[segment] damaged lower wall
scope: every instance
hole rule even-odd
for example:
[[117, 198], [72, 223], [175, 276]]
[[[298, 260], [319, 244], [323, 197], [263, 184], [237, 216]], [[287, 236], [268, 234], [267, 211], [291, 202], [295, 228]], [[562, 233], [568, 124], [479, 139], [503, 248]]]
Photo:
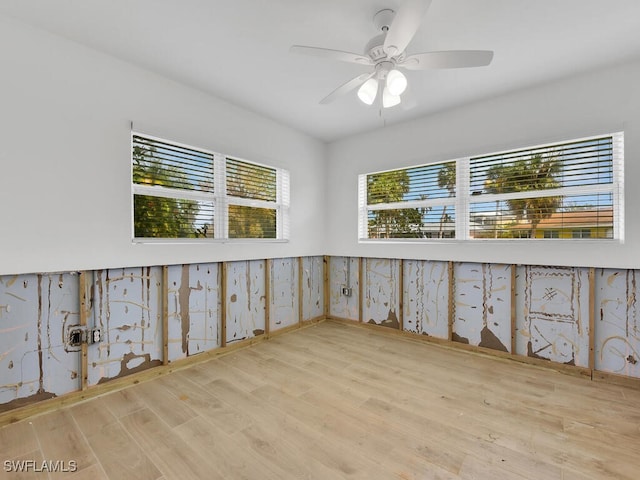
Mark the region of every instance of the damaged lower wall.
[[298, 283], [299, 273], [298, 258], [282, 258], [269, 261], [271, 287], [269, 293], [269, 309], [270, 333], [286, 327], [299, 323], [300, 317], [298, 300], [299, 298], [299, 287]]
[[517, 332], [516, 339], [516, 354], [550, 360], [554, 362], [585, 367], [589, 367], [589, 281], [587, 268], [527, 266], [519, 266], [517, 270], [516, 289]]
[[302, 262], [301, 268], [302, 272], [301, 292], [302, 294], [302, 321], [308, 321], [320, 318], [324, 316], [324, 257], [302, 257], [300, 261]]
[[420, 260], [403, 260], [403, 301], [404, 330], [415, 333], [443, 339], [448, 339], [448, 299], [449, 285], [448, 262]]
[[220, 327], [221, 309], [220, 288], [221, 276], [220, 271], [221, 263], [211, 263], [209, 264], [173, 265], [167, 267], [168, 286], [167, 291], [168, 339], [168, 353], [169, 361], [173, 361], [199, 353], [214, 349], [220, 346]]
[[363, 280], [363, 322], [398, 329], [400, 325], [399, 321], [400, 301], [400, 284], [401, 278], [400, 259], [367, 258], [362, 260]]
[[266, 311], [266, 286], [265, 282], [266, 262], [262, 260], [255, 260], [251, 261], [229, 262], [226, 267], [226, 345], [255, 337], [265, 333]]
[[79, 347], [69, 347], [65, 341], [69, 329], [79, 324], [79, 297], [78, 276], [70, 273], [54, 274], [32, 274], [13, 276], [0, 276], [0, 412], [28, 403], [75, 391], [80, 388], [80, 364]]
[[[273, 331], [300, 323], [300, 310], [304, 320], [317, 320], [324, 316], [324, 258], [310, 257], [108, 269], [77, 273], [26, 274], [0, 276], [0, 412], [49, 398], [74, 392], [161, 365], [264, 335], [267, 320]], [[86, 381], [83, 385], [82, 346], [70, 346], [69, 331], [80, 326], [80, 293], [86, 300], [86, 330], [100, 329], [101, 341], [87, 345]], [[267, 262], [272, 266], [268, 276], [266, 270]], [[267, 291], [271, 293], [267, 309]]]
[[[336, 318], [358, 321], [360, 316], [359, 308], [360, 296], [359, 274], [360, 262], [359, 258], [349, 257], [330, 257], [329, 262], [329, 315]], [[346, 288], [348, 292], [348, 296], [344, 292]]]
[[636, 378], [640, 378], [640, 321], [638, 301], [638, 281], [637, 270], [596, 269], [596, 279], [595, 302], [596, 311], [595, 326], [595, 369]]
[[452, 327], [452, 339], [458, 342], [507, 352], [511, 351], [511, 266], [498, 264], [454, 263], [454, 295]]
[[[639, 289], [636, 270], [546, 266], [515, 265], [374, 258], [331, 257], [329, 272], [329, 317], [356, 320], [361, 309], [361, 322], [402, 329], [409, 332], [512, 354], [537, 361], [541, 360], [640, 379], [640, 310], [637, 304]], [[351, 296], [343, 295], [342, 290], [348, 283], [353, 287]], [[362, 301], [357, 297], [362, 291]]]
[[95, 271], [93, 275], [92, 295], [91, 299], [93, 318], [91, 325], [100, 328], [103, 336], [102, 341], [88, 348], [88, 384], [93, 385], [153, 367], [162, 364], [163, 349], [161, 319], [162, 307], [161, 303], [162, 267], [141, 267], [103, 270]]

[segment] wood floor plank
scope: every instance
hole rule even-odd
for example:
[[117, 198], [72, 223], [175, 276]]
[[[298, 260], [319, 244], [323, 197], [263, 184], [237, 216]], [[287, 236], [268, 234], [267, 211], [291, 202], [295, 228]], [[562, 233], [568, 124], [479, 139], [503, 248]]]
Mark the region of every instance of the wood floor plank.
[[88, 468], [96, 463], [96, 458], [82, 433], [76, 424], [69, 409], [63, 409], [36, 417], [32, 420], [45, 461], [76, 462], [78, 471]]
[[33, 451], [39, 450], [39, 446], [35, 431], [30, 422], [24, 421], [8, 425], [0, 429], [0, 460], [12, 459]]
[[225, 479], [224, 475], [218, 471], [215, 465], [197, 454], [197, 445], [192, 447], [185, 442], [176, 434], [150, 409], [142, 409], [122, 418], [121, 422], [132, 437], [145, 445], [147, 455], [162, 474], [168, 478], [185, 479]]
[[[108, 478], [118, 478], [136, 480], [154, 480], [161, 476], [161, 472], [156, 468], [143, 449], [117, 420], [97, 428], [90, 429], [87, 439], [98, 459]], [[82, 424], [80, 428], [84, 429], [86, 425]]]

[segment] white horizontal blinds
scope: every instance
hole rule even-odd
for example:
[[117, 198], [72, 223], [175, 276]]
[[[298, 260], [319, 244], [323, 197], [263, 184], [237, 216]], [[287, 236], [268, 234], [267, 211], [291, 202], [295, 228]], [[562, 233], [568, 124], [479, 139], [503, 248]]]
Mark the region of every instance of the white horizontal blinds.
[[470, 167], [469, 234], [472, 238], [618, 238], [614, 229], [614, 159], [613, 136], [606, 136], [471, 158], [469, 162]]
[[213, 154], [179, 146], [156, 140], [134, 135], [133, 140], [133, 182], [142, 185], [155, 185], [184, 190], [191, 190], [207, 192], [213, 192], [214, 188], [213, 181], [213, 166], [214, 158]]
[[234, 239], [242, 238], [289, 239], [289, 192], [290, 188], [289, 173], [285, 170], [262, 165], [142, 135], [134, 134], [132, 138], [132, 176], [134, 231], [134, 238], [203, 238]]
[[226, 188], [228, 204], [228, 238], [278, 238], [278, 211], [281, 207], [278, 203], [278, 176], [277, 169], [227, 157], [226, 162]]
[[227, 195], [235, 197], [268, 201], [275, 203], [277, 198], [277, 173], [275, 168], [267, 167], [231, 158], [226, 158], [226, 175]]
[[288, 171], [281, 169], [277, 169], [277, 175], [276, 179], [277, 185], [277, 202], [279, 206], [277, 214], [277, 238], [282, 239], [289, 239], [290, 235], [289, 213], [290, 207], [290, 175]]
[[213, 176], [214, 159], [213, 154], [147, 137], [136, 135], [132, 136], [132, 168], [134, 224], [134, 237], [139, 238], [214, 238], [214, 224], [215, 206]]
[[[360, 202], [366, 201], [366, 209], [361, 205], [361, 229], [365, 217], [367, 226], [366, 238], [455, 238], [456, 162], [432, 164], [366, 175], [366, 196], [361, 194]], [[365, 187], [361, 179], [360, 192]]]

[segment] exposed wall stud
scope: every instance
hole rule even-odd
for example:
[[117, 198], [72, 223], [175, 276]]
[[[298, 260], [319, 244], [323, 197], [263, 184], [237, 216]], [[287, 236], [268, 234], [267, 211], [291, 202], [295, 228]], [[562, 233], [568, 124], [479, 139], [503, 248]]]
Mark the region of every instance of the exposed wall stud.
[[404, 327], [404, 311], [403, 307], [404, 299], [404, 263], [402, 259], [399, 259], [398, 272], [399, 270], [398, 277], [398, 326], [400, 331], [403, 331]]
[[221, 269], [220, 291], [220, 295], [221, 305], [220, 304], [221, 312], [220, 317], [221, 321], [220, 330], [220, 345], [222, 348], [226, 347], [227, 327], [226, 329], [227, 306], [227, 262], [222, 262]]
[[589, 325], [589, 367], [590, 371], [593, 379], [593, 372], [595, 368], [595, 270], [592, 266], [588, 271], [589, 291], [589, 313], [588, 317]]
[[167, 365], [169, 362], [169, 321], [168, 306], [169, 298], [168, 291], [169, 287], [168, 272], [168, 266], [162, 266], [162, 284], [161, 288], [162, 314], [162, 328], [163, 350], [163, 365]]
[[516, 355], [516, 341], [517, 327], [516, 292], [516, 279], [517, 267], [514, 263], [511, 266], [511, 283], [510, 287], [511, 297], [510, 313], [511, 325], [511, 353]]
[[455, 297], [454, 295], [455, 289], [454, 280], [455, 282], [454, 273], [454, 264], [451, 260], [448, 263], [448, 333], [447, 337], [449, 341], [453, 341], [453, 327], [455, 311]]
[[[366, 261], [362, 257], [358, 257], [358, 286], [359, 290], [358, 301], [358, 319], [359, 323], [363, 323], [363, 307], [365, 287], [364, 286], [364, 278], [365, 280], [364, 270]], [[348, 262], [350, 262], [350, 257], [346, 257]]]
[[270, 311], [271, 281], [271, 277], [272, 259], [266, 259], [265, 262], [265, 320], [265, 337], [269, 339], [270, 329]]
[[[79, 287], [80, 301], [79, 320], [80, 326], [86, 328], [87, 326], [88, 309], [87, 294], [87, 275], [85, 271], [81, 271], [79, 274]], [[83, 391], [87, 389], [88, 381], [88, 345], [86, 341], [81, 343], [81, 363], [80, 367], [81, 375], [81, 390]]]
[[303, 257], [297, 257], [298, 267], [298, 322], [301, 326], [304, 320], [303, 309], [304, 304], [303, 299], [304, 296], [303, 291], [303, 282], [304, 272]]
[[329, 283], [330, 257], [325, 255], [323, 258], [323, 313], [325, 318], [329, 316], [329, 310], [330, 292]]

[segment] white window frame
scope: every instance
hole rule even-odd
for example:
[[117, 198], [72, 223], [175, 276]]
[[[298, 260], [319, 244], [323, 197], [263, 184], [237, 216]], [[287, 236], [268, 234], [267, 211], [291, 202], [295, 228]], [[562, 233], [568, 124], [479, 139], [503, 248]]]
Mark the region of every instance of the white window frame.
[[[510, 153], [508, 151], [469, 156], [452, 160], [435, 162], [429, 165], [443, 164], [452, 161], [456, 161], [456, 197], [448, 198], [367, 205], [367, 175], [400, 170], [406, 170], [422, 166], [418, 165], [358, 175], [358, 241], [362, 243], [417, 242], [421, 243], [444, 242], [491, 242], [556, 241], [567, 242], [573, 239], [560, 238], [556, 239], [522, 238], [472, 238], [470, 234], [470, 212], [472, 204], [504, 201], [508, 199], [545, 197], [550, 196], [566, 196], [602, 193], [611, 194], [613, 199], [613, 239], [599, 238], [582, 239], [579, 241], [609, 242], [624, 243], [624, 132], [610, 133], [520, 148], [510, 151], [544, 148], [569, 143], [587, 141], [607, 137], [612, 137], [613, 171], [613, 180], [611, 184], [602, 184], [513, 193], [471, 195], [470, 186], [470, 162], [472, 158]], [[455, 206], [455, 238], [392, 238], [388, 239], [368, 238], [368, 211], [377, 210], [441, 206], [446, 204]]]
[[[213, 169], [214, 189], [213, 193], [178, 189], [159, 186], [137, 184], [133, 182], [133, 161], [130, 162], [131, 168], [130, 176], [131, 180], [131, 230], [133, 243], [233, 243], [256, 242], [261, 243], [288, 242], [290, 237], [289, 222], [290, 198], [290, 175], [288, 170], [278, 167], [245, 159], [231, 154], [224, 154], [146, 134], [132, 131], [130, 155], [133, 150], [133, 140], [134, 136], [208, 154], [213, 155]], [[213, 203], [214, 213], [214, 226], [215, 238], [169, 238], [135, 237], [134, 222], [134, 195], [142, 195], [183, 200], [190, 200]], [[253, 199], [248, 199], [227, 195], [226, 184], [226, 163], [227, 157], [250, 164], [276, 170], [276, 202]], [[229, 238], [229, 205], [235, 205], [276, 210], [276, 238]]]

